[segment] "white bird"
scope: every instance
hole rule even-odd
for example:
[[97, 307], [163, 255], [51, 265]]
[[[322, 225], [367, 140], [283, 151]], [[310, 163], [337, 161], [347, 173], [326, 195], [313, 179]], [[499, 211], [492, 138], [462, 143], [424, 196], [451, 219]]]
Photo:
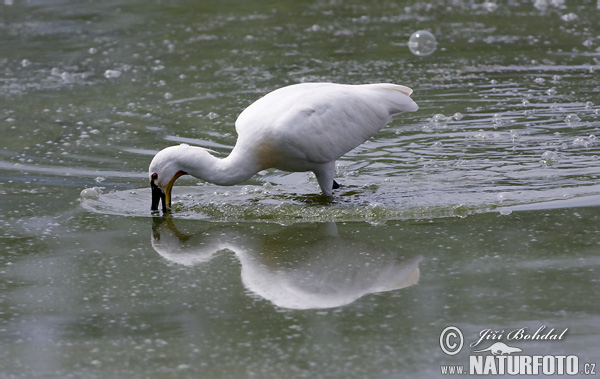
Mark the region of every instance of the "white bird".
[[334, 181], [335, 161], [343, 155], [361, 144], [380, 130], [394, 117], [405, 112], [415, 112], [419, 107], [410, 97], [413, 90], [405, 86], [385, 83], [377, 84], [351, 85], [328, 83], [303, 83], [280, 88], [266, 95], [249, 106], [240, 114], [235, 124], [238, 139], [230, 155], [225, 158], [216, 158], [206, 149], [183, 144], [166, 148], [155, 155], [149, 167], [150, 184], [152, 189], [152, 210], [156, 210], [161, 199], [163, 212], [171, 207], [171, 191], [176, 179], [185, 174], [219, 185], [232, 185], [245, 181], [260, 171], [271, 168], [294, 172], [311, 171], [315, 174], [323, 195], [330, 196], [339, 185]]

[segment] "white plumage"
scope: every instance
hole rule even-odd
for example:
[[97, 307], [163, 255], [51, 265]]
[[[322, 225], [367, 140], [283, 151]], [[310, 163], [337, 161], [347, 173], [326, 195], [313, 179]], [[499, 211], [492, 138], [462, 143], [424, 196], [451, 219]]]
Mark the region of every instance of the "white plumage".
[[419, 107], [410, 97], [412, 90], [405, 86], [390, 84], [347, 85], [328, 83], [303, 83], [277, 89], [252, 104], [240, 114], [235, 124], [238, 140], [230, 155], [222, 159], [214, 157], [205, 149], [184, 144], [163, 149], [152, 159], [149, 169], [153, 198], [152, 210], [157, 210], [159, 198], [163, 199], [163, 210], [170, 206], [170, 196], [174, 181], [181, 175], [188, 174], [217, 185], [231, 185], [247, 180], [259, 171], [269, 168], [275, 168], [287, 171], [313, 171], [324, 195], [331, 196], [334, 183], [335, 160], [361, 144], [381, 129], [394, 117], [402, 113], [416, 111]]

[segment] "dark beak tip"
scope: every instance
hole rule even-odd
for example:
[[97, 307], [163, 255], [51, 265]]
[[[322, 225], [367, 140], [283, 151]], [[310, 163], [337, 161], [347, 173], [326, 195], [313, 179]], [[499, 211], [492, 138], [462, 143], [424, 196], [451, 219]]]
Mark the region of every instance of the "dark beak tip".
[[155, 181], [150, 181], [152, 199], [151, 204], [151, 211], [158, 211], [158, 206], [162, 199], [163, 207], [163, 213], [165, 208], [164, 200], [165, 196], [161, 189], [153, 182]]

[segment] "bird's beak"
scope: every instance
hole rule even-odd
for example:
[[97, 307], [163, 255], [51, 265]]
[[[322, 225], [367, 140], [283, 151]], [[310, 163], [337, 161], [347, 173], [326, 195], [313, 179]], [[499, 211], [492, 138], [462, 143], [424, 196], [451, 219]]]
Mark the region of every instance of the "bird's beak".
[[151, 180], [150, 183], [152, 195], [152, 199], [151, 210], [153, 211], [157, 211], [159, 203], [162, 201], [162, 207], [163, 213], [167, 211], [166, 201], [165, 200], [166, 196], [164, 192], [154, 183], [154, 180]]
[[175, 181], [180, 177], [187, 174], [186, 172], [182, 171], [178, 171], [164, 188], [164, 190], [160, 189], [152, 180], [151, 182], [152, 194], [152, 205], [151, 210], [158, 210], [158, 204], [162, 199], [162, 208], [163, 212], [167, 212], [168, 209], [171, 209], [171, 195], [173, 186]]

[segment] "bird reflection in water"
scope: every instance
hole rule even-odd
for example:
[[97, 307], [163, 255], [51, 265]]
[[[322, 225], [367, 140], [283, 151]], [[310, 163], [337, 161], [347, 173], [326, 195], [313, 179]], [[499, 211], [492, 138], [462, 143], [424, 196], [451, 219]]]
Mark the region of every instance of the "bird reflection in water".
[[155, 251], [168, 261], [185, 266], [192, 266], [208, 262], [219, 252], [225, 250], [233, 252], [241, 263], [241, 275], [243, 284], [248, 290], [280, 307], [292, 309], [317, 309], [339, 307], [353, 302], [366, 294], [395, 290], [416, 284], [419, 279], [419, 266], [422, 256], [403, 257], [399, 252], [394, 252], [352, 236], [340, 236], [336, 223], [297, 224], [290, 226], [277, 226], [265, 224], [264, 228], [238, 225], [210, 227], [191, 234], [181, 233], [170, 216], [153, 217], [152, 236], [152, 245]]

